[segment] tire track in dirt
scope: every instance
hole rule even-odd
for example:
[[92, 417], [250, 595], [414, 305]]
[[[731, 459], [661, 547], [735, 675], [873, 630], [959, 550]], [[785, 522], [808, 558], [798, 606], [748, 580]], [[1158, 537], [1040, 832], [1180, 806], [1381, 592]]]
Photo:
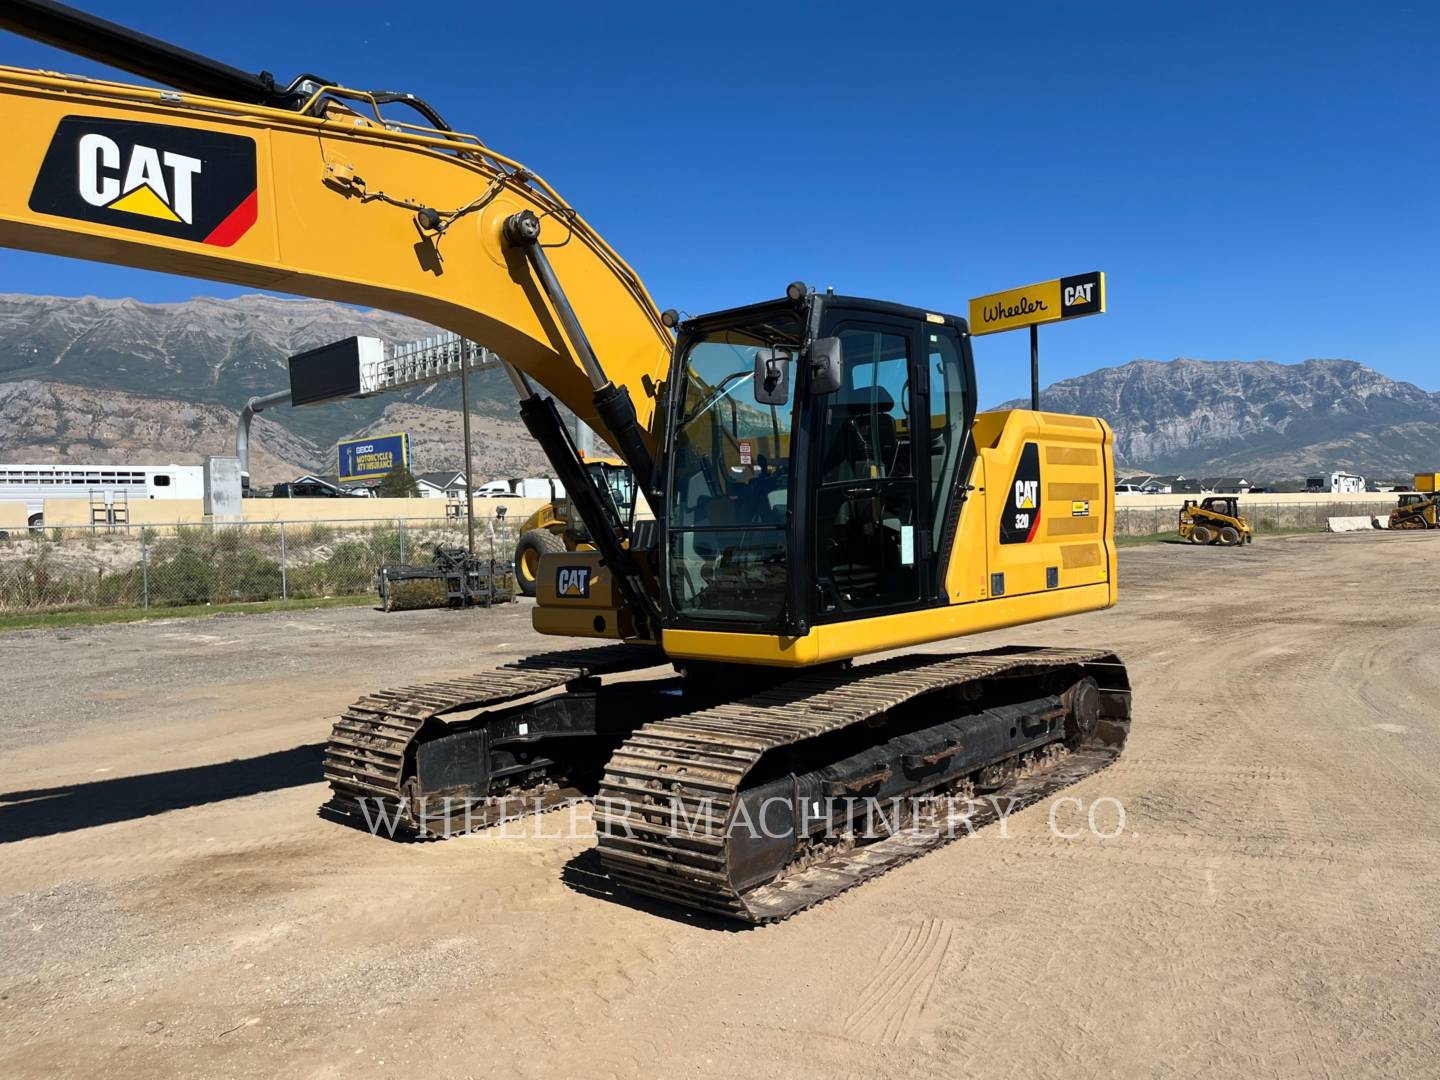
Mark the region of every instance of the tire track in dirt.
[[845, 1028], [856, 1037], [872, 1042], [899, 1044], [912, 1035], [950, 947], [954, 934], [954, 926], [946, 920], [928, 919], [921, 924], [899, 928], [882, 955], [878, 971], [862, 991], [856, 1007], [845, 1020]]

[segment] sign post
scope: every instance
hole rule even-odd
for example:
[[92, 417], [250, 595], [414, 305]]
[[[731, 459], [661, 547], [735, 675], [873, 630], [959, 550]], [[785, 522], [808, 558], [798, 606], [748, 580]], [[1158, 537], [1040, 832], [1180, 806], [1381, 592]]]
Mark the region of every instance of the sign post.
[[1025, 327], [1029, 327], [1031, 366], [1031, 409], [1039, 411], [1039, 361], [1038, 326], [1043, 324], [1103, 313], [1106, 301], [1105, 276], [1102, 270], [1048, 281], [973, 298], [969, 303], [969, 324], [972, 337]]

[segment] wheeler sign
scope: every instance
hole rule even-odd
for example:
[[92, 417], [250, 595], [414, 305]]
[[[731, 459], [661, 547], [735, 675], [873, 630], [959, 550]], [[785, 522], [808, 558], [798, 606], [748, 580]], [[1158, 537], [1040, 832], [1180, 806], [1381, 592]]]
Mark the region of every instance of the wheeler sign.
[[379, 478], [399, 466], [410, 467], [408, 434], [403, 432], [341, 442], [338, 446], [338, 476], [341, 481], [372, 479]]
[[969, 302], [969, 322], [972, 335], [981, 335], [1101, 313], [1105, 312], [1105, 277], [1103, 272], [1097, 271], [1048, 281], [974, 298]]

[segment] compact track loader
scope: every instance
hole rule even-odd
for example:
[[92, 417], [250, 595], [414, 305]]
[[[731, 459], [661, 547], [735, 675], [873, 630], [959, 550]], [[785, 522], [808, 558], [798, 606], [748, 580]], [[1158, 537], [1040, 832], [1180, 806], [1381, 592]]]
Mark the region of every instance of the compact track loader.
[[1397, 507], [1389, 514], [1388, 529], [1433, 529], [1440, 526], [1440, 494], [1433, 492], [1406, 492], [1400, 494]]

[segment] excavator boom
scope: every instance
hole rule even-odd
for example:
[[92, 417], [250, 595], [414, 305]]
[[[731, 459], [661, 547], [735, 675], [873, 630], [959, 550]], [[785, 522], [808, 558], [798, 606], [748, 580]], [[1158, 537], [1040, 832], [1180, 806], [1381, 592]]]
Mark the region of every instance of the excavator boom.
[[[0, 245], [143, 268], [380, 308], [416, 317], [488, 345], [623, 451], [593, 403], [595, 380], [585, 366], [585, 345], [566, 335], [567, 314], [538, 286], [522, 246], [506, 241], [505, 222], [518, 214], [544, 226], [541, 242], [593, 353], [604, 357], [604, 374], [615, 386], [630, 388], [642, 440], [654, 451], [654, 397], [665, 377], [674, 340], [637, 275], [548, 184], [472, 136], [382, 117], [380, 102], [400, 98], [300, 80], [303, 94], [183, 52], [173, 82], [237, 94], [226, 98], [0, 67], [0, 97], [7, 137], [7, 167], [0, 175]], [[57, 41], [53, 4], [7, 2], [0, 10], [0, 26]], [[132, 66], [154, 77], [165, 53], [151, 38]], [[85, 54], [113, 63], [117, 58], [93, 41]]]

